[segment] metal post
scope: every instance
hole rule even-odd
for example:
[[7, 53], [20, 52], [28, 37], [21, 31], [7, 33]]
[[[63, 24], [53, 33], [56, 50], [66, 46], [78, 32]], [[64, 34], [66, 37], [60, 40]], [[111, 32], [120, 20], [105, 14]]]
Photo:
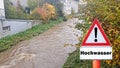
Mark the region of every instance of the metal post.
[[100, 68], [100, 60], [93, 60], [93, 68]]

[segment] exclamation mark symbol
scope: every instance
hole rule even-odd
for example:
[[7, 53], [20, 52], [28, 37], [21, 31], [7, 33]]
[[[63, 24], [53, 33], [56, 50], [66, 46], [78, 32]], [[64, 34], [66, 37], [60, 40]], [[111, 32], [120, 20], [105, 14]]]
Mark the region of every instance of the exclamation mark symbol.
[[97, 27], [94, 28], [95, 36], [95, 40], [93, 41], [97, 42], [98, 41], [97, 38]]

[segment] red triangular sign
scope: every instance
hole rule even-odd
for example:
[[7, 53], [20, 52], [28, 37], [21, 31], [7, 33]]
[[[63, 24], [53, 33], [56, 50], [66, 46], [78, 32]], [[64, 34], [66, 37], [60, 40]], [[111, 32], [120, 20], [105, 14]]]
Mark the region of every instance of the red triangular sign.
[[98, 20], [96, 19], [95, 19], [90, 28], [83, 41], [81, 45], [84, 46], [110, 46], [110, 43], [107, 37], [106, 36], [106, 35], [103, 30]]

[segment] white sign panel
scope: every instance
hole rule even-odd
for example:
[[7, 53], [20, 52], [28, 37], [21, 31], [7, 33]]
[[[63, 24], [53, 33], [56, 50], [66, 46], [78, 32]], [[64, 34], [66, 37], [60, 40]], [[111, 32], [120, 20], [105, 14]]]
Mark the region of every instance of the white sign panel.
[[105, 60], [108, 59], [112, 59], [112, 47], [108, 46], [101, 46], [103, 47], [99, 46], [93, 46], [89, 47], [87, 46], [83, 46], [81, 47], [80, 48], [80, 59], [85, 60], [98, 60], [96, 59], [100, 60], [98, 59], [102, 60], [101, 59]]

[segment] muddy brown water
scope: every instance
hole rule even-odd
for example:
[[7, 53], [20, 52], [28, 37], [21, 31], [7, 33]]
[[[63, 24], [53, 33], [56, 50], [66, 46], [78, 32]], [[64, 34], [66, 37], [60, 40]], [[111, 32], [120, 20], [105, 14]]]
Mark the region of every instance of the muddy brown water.
[[[79, 37], [80, 37], [82, 32], [78, 30], [74, 29], [74, 27], [76, 23], [76, 19], [71, 19], [66, 22], [64, 22], [58, 25], [53, 27], [42, 34], [40, 34], [40, 35], [29, 40], [24, 41], [20, 43], [16, 46], [9, 50], [0, 54], [1, 55], [0, 58], [0, 68], [62, 68], [63, 63], [64, 64], [66, 60], [69, 55], [68, 54], [76, 50], [75, 44], [79, 43], [78, 38]], [[74, 46], [71, 46], [72, 45]]]

